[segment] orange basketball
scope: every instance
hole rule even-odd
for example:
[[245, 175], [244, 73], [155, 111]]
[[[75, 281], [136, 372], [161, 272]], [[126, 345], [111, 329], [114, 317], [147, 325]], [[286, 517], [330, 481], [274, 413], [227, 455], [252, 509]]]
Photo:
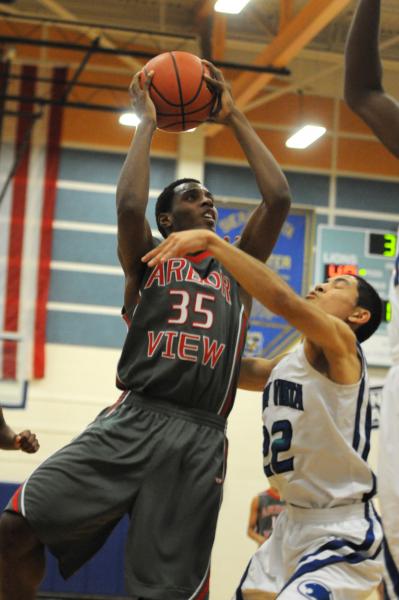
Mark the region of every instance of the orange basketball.
[[190, 53], [179, 51], [174, 51], [161, 54], [150, 60], [144, 67], [140, 79], [142, 85], [145, 75], [154, 70], [154, 73], [150, 88], [150, 95], [155, 105], [157, 113], [157, 124], [160, 129], [177, 132], [195, 128], [209, 117], [217, 99], [217, 94], [209, 88], [203, 77], [204, 73], [209, 75], [209, 70], [198, 57]]

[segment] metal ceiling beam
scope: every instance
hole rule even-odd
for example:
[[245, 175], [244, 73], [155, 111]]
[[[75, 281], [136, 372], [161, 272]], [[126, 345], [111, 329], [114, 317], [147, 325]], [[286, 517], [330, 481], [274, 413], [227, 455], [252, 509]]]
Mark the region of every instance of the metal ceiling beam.
[[[272, 65], [278, 67], [286, 65], [329, 23], [349, 4], [351, 0], [310, 0], [301, 11], [294, 16], [285, 27], [274, 39], [258, 56], [253, 63], [257, 65]], [[257, 76], [247, 73], [243, 73], [231, 84], [237, 106], [245, 110], [246, 105], [272, 80], [273, 76], [269, 74], [264, 74]], [[211, 137], [217, 134], [223, 126], [215, 125], [206, 127], [206, 135]]]
[[194, 9], [194, 20], [197, 26], [200, 35], [202, 56], [213, 61], [222, 59], [224, 55], [226, 44], [226, 36], [227, 24], [226, 15], [214, 11], [215, 0], [200, 0], [196, 5]]
[[[79, 21], [75, 14], [65, 8], [55, 0], [38, 0], [39, 2], [54, 14], [64, 19], [68, 19], [74, 21]], [[103, 32], [101, 30], [88, 27], [85, 31], [85, 33], [89, 39], [94, 40], [101, 34], [102, 44], [105, 48], [113, 49], [117, 48], [116, 44]], [[142, 64], [135, 60], [134, 58], [126, 56], [120, 56], [119, 59], [127, 65], [132, 71], [132, 73], [142, 68]]]
[[44, 17], [27, 13], [14, 12], [10, 13], [4, 9], [4, 5], [0, 4], [0, 17], [11, 19], [14, 21], [27, 22], [32, 22], [43, 25], [52, 25], [59, 27], [82, 30], [88, 28], [108, 32], [112, 32], [123, 35], [150, 35], [160, 37], [172, 38], [180, 40], [195, 40], [196, 36], [192, 34], [175, 33], [117, 26], [101, 23], [72, 20], [68, 19]]
[[[94, 53], [98, 53], [119, 56], [135, 56], [147, 59], [153, 58], [156, 54], [149, 52], [145, 52], [133, 50], [126, 50], [106, 48], [99, 46], [92, 51], [92, 46], [88, 45], [66, 42], [37, 39], [29, 39], [24, 37], [12, 36], [0, 36], [0, 43], [6, 43], [18, 45], [26, 45], [48, 47], [81, 52], [91, 51]], [[216, 66], [228, 69], [243, 71], [247, 70], [256, 73], [271, 73], [283, 76], [290, 74], [290, 71], [284, 67], [265, 66], [253, 64], [248, 65], [244, 64], [225, 61], [215, 61]]]

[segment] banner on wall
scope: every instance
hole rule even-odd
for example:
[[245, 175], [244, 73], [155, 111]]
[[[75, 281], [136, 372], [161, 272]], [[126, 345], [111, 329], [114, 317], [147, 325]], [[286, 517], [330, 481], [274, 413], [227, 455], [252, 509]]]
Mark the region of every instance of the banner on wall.
[[[35, 66], [22, 66], [19, 73], [20, 79], [10, 81], [8, 93], [24, 99], [18, 103], [14, 102], [12, 114], [5, 113], [1, 126], [2, 137], [0, 149], [0, 190], [6, 190], [0, 206], [0, 380], [20, 381], [44, 377], [44, 354], [47, 298], [49, 285], [52, 232], [60, 151], [61, 130], [63, 109], [61, 105], [42, 108], [36, 103], [29, 102], [30, 98], [50, 97], [57, 100], [63, 96], [66, 69], [58, 68], [40, 71]], [[39, 82], [38, 77], [43, 74], [53, 80], [52, 84]], [[8, 187], [6, 184], [12, 170], [17, 167]]]
[[[311, 242], [313, 234], [313, 212], [309, 210], [291, 212], [284, 225], [273, 252], [267, 263], [269, 267], [281, 276], [298, 294], [302, 295], [309, 285], [309, 273]], [[245, 356], [258, 356], [273, 357], [286, 349], [299, 338], [298, 332], [282, 318], [273, 314], [254, 299], [245, 351]], [[227, 236], [233, 242], [241, 233], [254, 207], [249, 205], [244, 207], [218, 207], [219, 216], [217, 232], [221, 237]]]

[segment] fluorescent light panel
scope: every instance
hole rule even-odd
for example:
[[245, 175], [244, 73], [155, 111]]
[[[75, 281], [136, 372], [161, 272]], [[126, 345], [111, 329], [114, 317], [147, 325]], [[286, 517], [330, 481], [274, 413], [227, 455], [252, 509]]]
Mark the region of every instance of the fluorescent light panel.
[[249, 0], [217, 0], [217, 1], [213, 9], [218, 12], [232, 14], [236, 14], [240, 13], [247, 4], [248, 4]]
[[299, 130], [285, 142], [288, 148], [305, 149], [326, 133], [326, 128], [320, 126], [310, 125], [306, 125]]
[[131, 112], [125, 112], [127, 113], [122, 113], [119, 118], [119, 123], [126, 126], [135, 127], [140, 123], [140, 120], [135, 113]]

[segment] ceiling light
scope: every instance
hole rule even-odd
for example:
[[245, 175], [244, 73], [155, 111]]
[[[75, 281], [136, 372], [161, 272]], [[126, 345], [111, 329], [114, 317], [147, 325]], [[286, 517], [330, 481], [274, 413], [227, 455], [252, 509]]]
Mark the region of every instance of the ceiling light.
[[310, 125], [305, 125], [286, 141], [286, 146], [289, 148], [301, 149], [305, 149], [326, 133], [326, 128], [320, 126]]
[[140, 120], [136, 114], [132, 112], [125, 112], [120, 115], [119, 119], [119, 123], [126, 126], [135, 127], [140, 123]]
[[217, 0], [217, 1], [213, 9], [218, 12], [232, 14], [237, 14], [241, 12], [244, 7], [248, 4], [249, 0]]

